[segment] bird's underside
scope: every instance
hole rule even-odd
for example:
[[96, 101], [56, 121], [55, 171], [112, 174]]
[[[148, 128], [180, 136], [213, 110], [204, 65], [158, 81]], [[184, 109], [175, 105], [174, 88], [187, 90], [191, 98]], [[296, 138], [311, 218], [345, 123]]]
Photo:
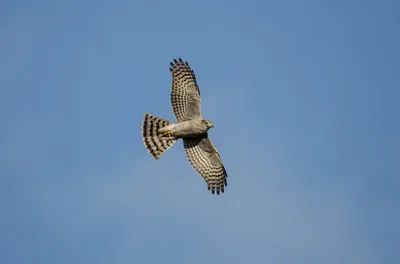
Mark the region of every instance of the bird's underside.
[[201, 113], [201, 102], [200, 91], [197, 85], [195, 75], [188, 63], [180, 59], [172, 61], [170, 70], [172, 74], [171, 102], [174, 114], [178, 122], [177, 124], [165, 120], [146, 113], [143, 122], [142, 133], [144, 144], [154, 158], [157, 159], [179, 139], [183, 139], [184, 148], [185, 152], [192, 167], [196, 169], [206, 182], [210, 191], [219, 194], [224, 192], [224, 187], [227, 186], [227, 173], [222, 163], [220, 155], [208, 137], [207, 130], [213, 126], [212, 122], [204, 120]]

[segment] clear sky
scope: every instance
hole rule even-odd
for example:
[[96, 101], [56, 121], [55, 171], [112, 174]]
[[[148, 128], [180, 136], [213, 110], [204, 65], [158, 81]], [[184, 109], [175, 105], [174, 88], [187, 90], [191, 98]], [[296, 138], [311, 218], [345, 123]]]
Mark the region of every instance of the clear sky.
[[[118, 1], [20, 1], [2, 0], [0, 4], [0, 263], [76, 264], [81, 263], [194, 263], [276, 263], [281, 264], [400, 263], [400, 104], [400, 64], [399, 1], [309, 1], [280, 0], [268, 1]], [[175, 122], [169, 99], [171, 80], [168, 62], [179, 56], [188, 61], [196, 73], [203, 100], [203, 116], [216, 124], [208, 133], [221, 155], [229, 175], [226, 193], [216, 197], [208, 193], [205, 181], [189, 166], [180, 141], [156, 161], [146, 151], [141, 140], [141, 124], [145, 111]]]

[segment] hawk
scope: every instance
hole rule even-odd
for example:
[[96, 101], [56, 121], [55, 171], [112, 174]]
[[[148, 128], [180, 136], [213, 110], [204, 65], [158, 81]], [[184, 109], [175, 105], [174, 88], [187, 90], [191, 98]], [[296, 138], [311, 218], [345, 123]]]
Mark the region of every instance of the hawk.
[[172, 83], [171, 96], [172, 108], [178, 123], [173, 123], [147, 113], [145, 114], [142, 127], [142, 133], [144, 144], [152, 156], [157, 159], [179, 139], [183, 140], [184, 149], [190, 164], [203, 178], [207, 184], [210, 192], [219, 194], [224, 192], [224, 186], [227, 186], [227, 173], [222, 163], [220, 155], [208, 137], [208, 130], [215, 125], [211, 121], [203, 119], [201, 111], [201, 102], [200, 91], [196, 81], [194, 72], [190, 67], [188, 63], [179, 58], [179, 60], [174, 59], [174, 63], [171, 62]]

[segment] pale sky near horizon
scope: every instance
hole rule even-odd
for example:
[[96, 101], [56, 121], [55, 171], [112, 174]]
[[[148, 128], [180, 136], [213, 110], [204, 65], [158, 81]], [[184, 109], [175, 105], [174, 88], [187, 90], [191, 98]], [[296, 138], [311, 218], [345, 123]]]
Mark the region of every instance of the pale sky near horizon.
[[[400, 88], [399, 62], [400, 58], [399, 1], [276, 1], [92, 1], [15, 1], [5, 0], [0, 2], [0, 263], [76, 264], [81, 263], [228, 263], [365, 264], [400, 263], [400, 161]], [[171, 80], [168, 62], [179, 57], [189, 62], [196, 74], [202, 97], [203, 116], [216, 124], [208, 133], [221, 155], [229, 176], [226, 192], [218, 197], [208, 193], [204, 180], [189, 166], [180, 141], [156, 161], [150, 157], [142, 143], [140, 130], [143, 116], [146, 112], [175, 122], [169, 99]]]

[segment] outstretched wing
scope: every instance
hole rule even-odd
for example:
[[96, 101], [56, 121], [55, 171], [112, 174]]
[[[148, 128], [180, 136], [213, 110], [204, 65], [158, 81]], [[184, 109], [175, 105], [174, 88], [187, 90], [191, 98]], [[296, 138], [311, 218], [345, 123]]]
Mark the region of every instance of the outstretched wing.
[[219, 194], [224, 192], [224, 186], [227, 186], [227, 174], [225, 169], [223, 165], [219, 154], [217, 150], [207, 136], [203, 138], [202, 139], [190, 140], [183, 139], [184, 144], [184, 148], [187, 156], [192, 167], [196, 169], [200, 175], [204, 178], [208, 186], [208, 190], [212, 189], [211, 190], [214, 195], [215, 191]]
[[178, 122], [180, 122], [193, 119], [202, 118], [201, 109], [201, 101], [200, 92], [196, 82], [195, 75], [193, 71], [190, 67], [188, 63], [179, 58], [179, 61], [174, 58], [174, 63], [170, 62], [171, 66], [170, 70], [172, 73], [172, 80], [171, 101], [174, 113]]

